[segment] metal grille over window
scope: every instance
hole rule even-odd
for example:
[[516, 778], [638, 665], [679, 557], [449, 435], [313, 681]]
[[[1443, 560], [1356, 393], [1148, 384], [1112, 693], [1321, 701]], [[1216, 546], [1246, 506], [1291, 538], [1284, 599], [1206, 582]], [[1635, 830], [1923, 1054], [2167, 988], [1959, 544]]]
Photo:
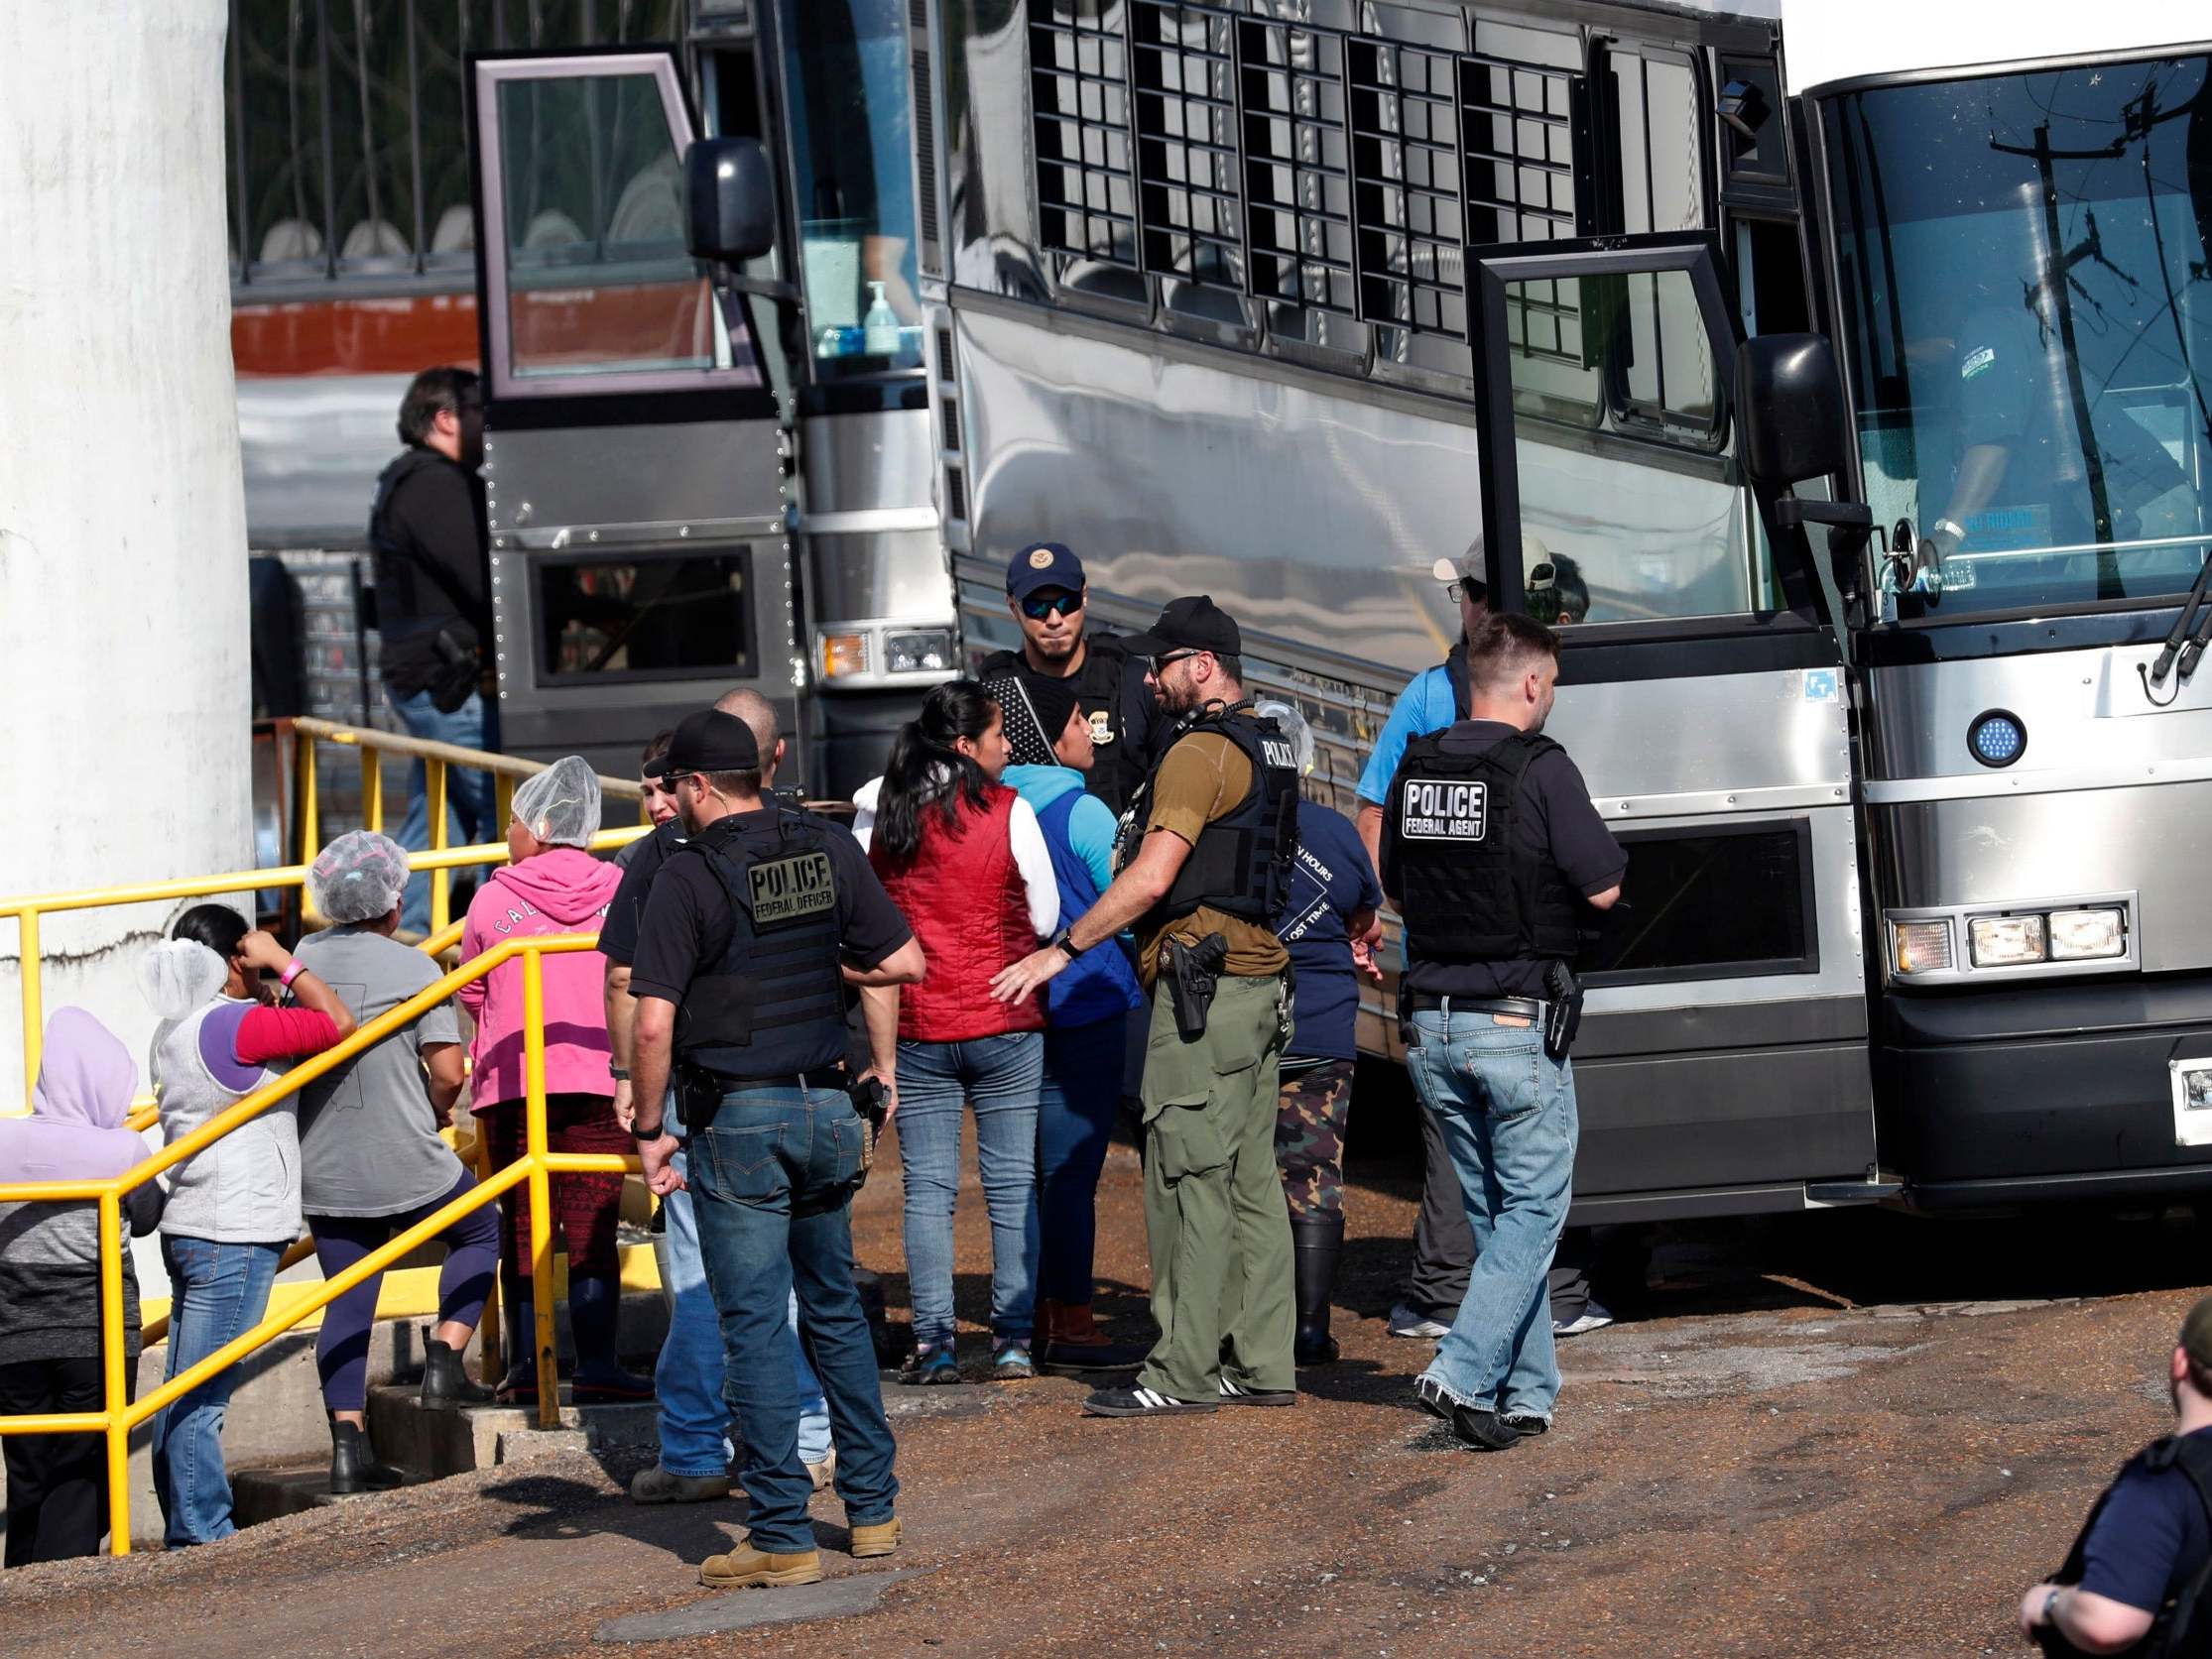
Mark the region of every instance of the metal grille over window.
[[1251, 290], [1257, 296], [1351, 314], [1357, 310], [1351, 196], [1341, 36], [1248, 19], [1240, 24]]
[[1467, 335], [1464, 291], [1464, 227], [1454, 63], [1448, 55], [1357, 37], [1347, 44], [1361, 314], [1365, 320], [1462, 339]]
[[1031, 0], [1031, 47], [1041, 241], [1045, 248], [1135, 271], [1139, 264], [1124, 23], [1120, 0], [1102, 6], [1079, 0]]
[[1573, 93], [1576, 75], [1490, 59], [1462, 58], [1459, 64], [1470, 243], [1477, 245], [1573, 237], [1577, 228]]
[[1245, 286], [1237, 179], [1236, 95], [1231, 17], [1214, 8], [1135, 0], [1138, 164], [1145, 269], [1238, 290]]

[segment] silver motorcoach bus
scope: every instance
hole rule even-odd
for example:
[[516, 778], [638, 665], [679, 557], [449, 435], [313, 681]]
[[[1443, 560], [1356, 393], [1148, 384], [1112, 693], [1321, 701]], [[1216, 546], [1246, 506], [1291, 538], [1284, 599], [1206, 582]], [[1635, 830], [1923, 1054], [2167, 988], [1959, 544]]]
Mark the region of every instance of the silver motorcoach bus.
[[[907, 8], [895, 0], [666, 0], [527, 7], [474, 0], [360, 0], [342, 7], [234, 0], [229, 72], [235, 325], [251, 538], [308, 588], [305, 626], [283, 620], [286, 595], [257, 587], [257, 643], [304, 653], [307, 686], [278, 711], [373, 716], [380, 702], [351, 573], [407, 378], [431, 362], [474, 361], [485, 373], [500, 708], [506, 749], [537, 757], [581, 749], [608, 770], [627, 770], [641, 742], [719, 690], [746, 683], [777, 700], [798, 740], [792, 781], [842, 793], [875, 772], [895, 725], [954, 666], [954, 611], [931, 489], [935, 445], [923, 377]], [[755, 293], [717, 297], [686, 246], [682, 156], [699, 134], [756, 137], [774, 162], [771, 242], [746, 269]]]

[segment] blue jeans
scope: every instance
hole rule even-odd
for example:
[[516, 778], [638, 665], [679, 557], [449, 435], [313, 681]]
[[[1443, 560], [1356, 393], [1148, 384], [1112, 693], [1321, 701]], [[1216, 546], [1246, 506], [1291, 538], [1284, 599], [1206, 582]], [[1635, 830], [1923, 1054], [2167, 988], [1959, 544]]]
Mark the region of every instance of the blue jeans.
[[[391, 695], [393, 706], [410, 736], [494, 753], [499, 745], [497, 709], [486, 705], [480, 693], [474, 693], [451, 714], [436, 709], [428, 690], [404, 697]], [[495, 841], [504, 834], [505, 824], [495, 822], [496, 796], [491, 773], [472, 769], [452, 769], [447, 771], [449, 843], [456, 846]], [[430, 847], [426, 763], [417, 759], [410, 768], [408, 811], [398, 840], [411, 853]], [[402, 926], [417, 933], [428, 931], [430, 903], [430, 877], [426, 873], [410, 878], [403, 902]]]
[[1118, 1013], [1104, 1020], [1070, 1027], [1049, 1027], [1045, 1034], [1043, 1079], [1039, 1108], [1039, 1182], [1042, 1243], [1038, 1280], [1038, 1295], [1068, 1306], [1088, 1307], [1092, 1302], [1095, 1238], [1095, 1194], [1120, 1105], [1126, 1044], [1126, 1017]]
[[[662, 1199], [666, 1226], [662, 1280], [670, 1302], [669, 1328], [655, 1370], [662, 1466], [672, 1474], [694, 1478], [724, 1476], [732, 1460], [722, 1336], [701, 1258], [691, 1193], [680, 1189]], [[790, 1349], [801, 1407], [797, 1444], [801, 1462], [814, 1466], [826, 1457], [832, 1441], [826, 1403], [798, 1336], [797, 1289], [790, 1301]], [[674, 1163], [679, 1173], [687, 1173], [687, 1153], [678, 1150]]]
[[904, 1233], [917, 1343], [948, 1343], [954, 1335], [954, 1221], [963, 1100], [975, 1110], [979, 1167], [993, 1239], [992, 1329], [998, 1341], [1029, 1341], [1033, 1334], [1041, 1243], [1037, 1178], [1039, 1109], [1044, 1067], [1044, 1033], [1030, 1030], [944, 1043], [903, 1039], [899, 1042], [897, 1126], [904, 1187]]
[[1434, 1114], [1459, 1183], [1475, 1246], [1474, 1264], [1457, 1315], [1424, 1375], [1460, 1404], [1549, 1420], [1559, 1384], [1545, 1280], [1569, 1208], [1578, 1124], [1570, 1061], [1554, 1062], [1543, 1053], [1540, 1028], [1500, 1025], [1489, 1013], [1422, 1010], [1413, 1015], [1417, 1042], [1409, 1055], [1409, 1070], [1421, 1103]]
[[[164, 1234], [161, 1246], [174, 1291], [166, 1377], [173, 1378], [250, 1329], [263, 1318], [284, 1246], [276, 1244], [222, 1244]], [[166, 1523], [165, 1540], [170, 1548], [212, 1542], [235, 1533], [230, 1489], [222, 1454], [221, 1431], [231, 1393], [241, 1379], [241, 1367], [233, 1363], [156, 1414], [153, 1423], [151, 1454], [154, 1482]]]
[[815, 1548], [807, 1510], [813, 1487], [799, 1454], [799, 1389], [790, 1358], [788, 1307], [796, 1290], [801, 1343], [822, 1385], [839, 1455], [835, 1485], [851, 1525], [874, 1524], [891, 1518], [898, 1489], [894, 1439], [884, 1411], [872, 1338], [854, 1281], [848, 1201], [860, 1170], [863, 1125], [842, 1090], [761, 1087], [727, 1093], [710, 1126], [691, 1132], [687, 1151], [694, 1215], [706, 1277], [720, 1320], [725, 1352], [725, 1393], [742, 1445], [738, 1479], [750, 1501], [750, 1543], [768, 1553], [796, 1553]]

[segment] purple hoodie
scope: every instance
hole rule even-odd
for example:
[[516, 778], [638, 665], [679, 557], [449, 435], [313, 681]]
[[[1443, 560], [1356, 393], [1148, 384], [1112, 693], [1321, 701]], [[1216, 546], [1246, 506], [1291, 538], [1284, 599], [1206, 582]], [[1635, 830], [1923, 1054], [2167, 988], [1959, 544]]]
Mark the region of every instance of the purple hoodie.
[[48, 1020], [30, 1117], [0, 1119], [0, 1181], [17, 1182], [96, 1180], [123, 1173], [149, 1155], [140, 1135], [124, 1126], [138, 1078], [137, 1067], [126, 1047], [87, 1010], [64, 1006]]
[[[495, 870], [470, 903], [461, 942], [461, 962], [467, 962], [511, 938], [579, 932], [597, 934], [621, 879], [621, 869], [578, 848], [556, 847], [521, 863]], [[548, 1092], [614, 1096], [604, 1009], [605, 958], [599, 952], [551, 953], [543, 958]], [[457, 999], [478, 1026], [472, 1049], [471, 1105], [475, 1111], [527, 1095], [524, 1018], [524, 962], [517, 958], [457, 991]]]

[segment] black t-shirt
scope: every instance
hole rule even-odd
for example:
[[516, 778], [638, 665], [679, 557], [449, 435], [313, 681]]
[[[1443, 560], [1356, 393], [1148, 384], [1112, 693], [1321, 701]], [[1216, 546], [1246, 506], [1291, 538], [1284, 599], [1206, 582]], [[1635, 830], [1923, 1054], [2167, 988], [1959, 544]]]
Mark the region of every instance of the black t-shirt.
[[[1622, 881], [1629, 859], [1600, 816], [1578, 770], [1563, 750], [1550, 750], [1539, 756], [1524, 772], [1522, 798], [1512, 820], [1517, 846], [1553, 862], [1569, 884], [1585, 896], [1602, 892]], [[1533, 959], [1477, 964], [1446, 964], [1415, 959], [1407, 963], [1401, 990], [1436, 996], [1543, 998], [1545, 963]], [[1479, 754], [1514, 734], [1504, 723], [1469, 720], [1451, 725], [1438, 740], [1449, 754]], [[1397, 894], [1396, 837], [1386, 834], [1382, 844], [1384, 891]]]
[[[385, 531], [398, 552], [378, 551], [375, 561], [382, 677], [395, 693], [405, 696], [430, 688], [443, 663], [433, 644], [440, 626], [473, 645], [491, 637], [486, 488], [479, 474], [430, 451], [420, 451], [423, 458], [395, 485], [385, 508]], [[432, 563], [446, 578], [442, 585], [422, 566]], [[448, 585], [468, 604], [457, 605]]]
[[673, 818], [656, 827], [651, 834], [631, 844], [633, 850], [624, 866], [624, 876], [602, 923], [598, 948], [610, 962], [624, 967], [634, 964], [641, 920], [654, 880], [674, 851], [684, 844], [686, 837], [681, 818]]
[[[1150, 770], [1155, 701], [1144, 681], [1145, 661], [1128, 655], [1119, 637], [1104, 633], [1085, 633], [1085, 662], [1072, 678], [1079, 706], [1090, 723], [1097, 757], [1084, 784], [1086, 791], [1104, 801], [1118, 817]], [[978, 678], [1035, 673], [1018, 651], [1000, 651], [985, 658], [978, 668]]]
[[[721, 883], [700, 857], [668, 858], [650, 887], [632, 957], [631, 995], [681, 1004], [690, 981], [719, 962], [729, 942], [733, 921]], [[860, 970], [875, 969], [914, 936], [848, 830], [823, 820], [825, 848], [831, 858], [844, 959]], [[736, 827], [767, 823], [771, 808], [735, 818]], [[622, 898], [619, 889], [607, 921], [613, 923]], [[624, 883], [637, 872], [635, 861]]]

